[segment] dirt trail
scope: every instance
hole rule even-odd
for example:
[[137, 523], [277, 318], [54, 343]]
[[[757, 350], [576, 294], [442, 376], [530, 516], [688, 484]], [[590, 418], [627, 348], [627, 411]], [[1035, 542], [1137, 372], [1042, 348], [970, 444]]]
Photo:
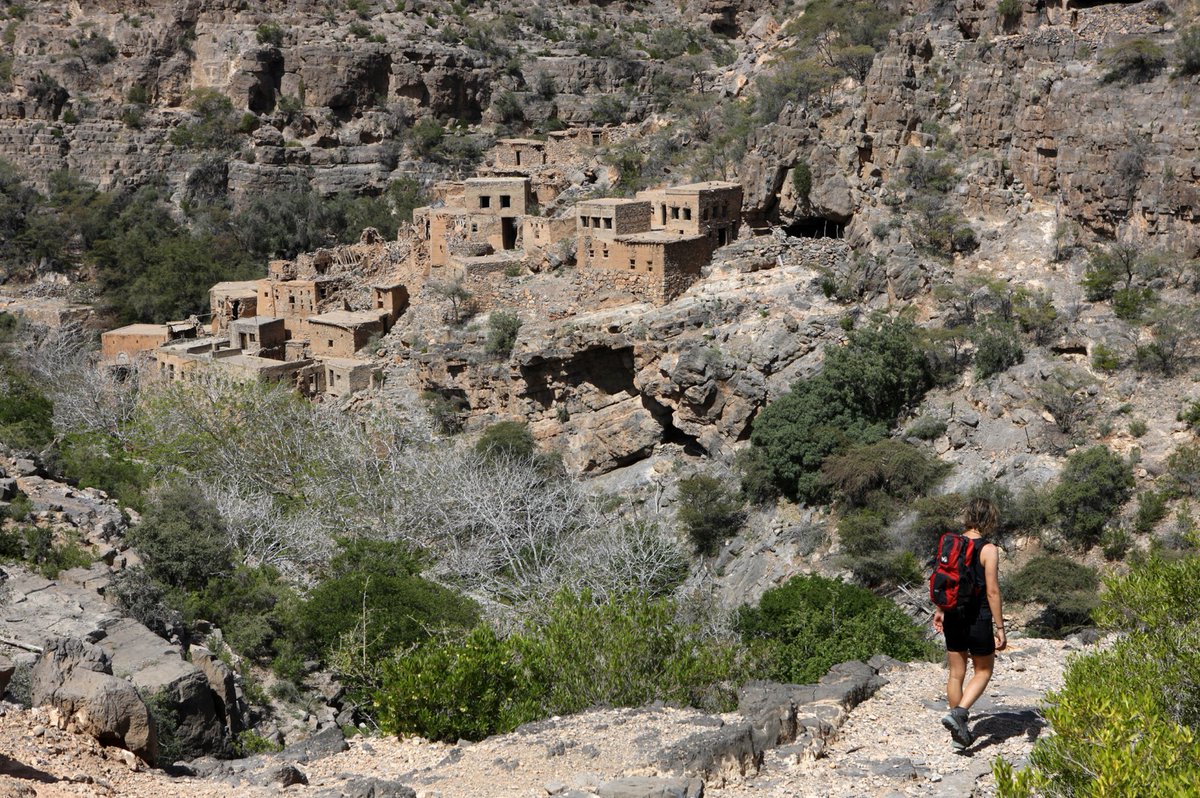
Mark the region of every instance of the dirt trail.
[[[425, 798], [503, 797], [536, 798], [557, 789], [590, 791], [606, 780], [626, 776], [655, 776], [654, 753], [702, 728], [716, 728], [736, 718], [662, 707], [595, 711], [549, 721], [472, 745], [444, 745], [413, 739], [355, 738], [345, 752], [300, 765], [309, 785], [257, 786], [240, 783], [236, 774], [216, 779], [170, 778], [161, 772], [130, 768], [131, 756], [117, 749], [105, 748], [89, 738], [47, 727], [44, 714], [9, 707], [0, 720], [0, 796], [117, 796], [135, 798], [292, 795], [331, 798], [355, 793], [347, 787], [357, 778], [372, 777], [407, 785]], [[890, 682], [852, 712], [822, 757], [812, 761], [785, 747], [767, 752], [759, 773], [721, 785], [709, 782], [704, 793], [711, 798], [745, 798], [749, 796], [790, 796], [818, 798], [992, 795], [991, 762], [997, 756], [1020, 764], [1046, 726], [1037, 708], [1046, 692], [1059, 686], [1067, 656], [1076, 646], [1058, 641], [1019, 639], [998, 657], [996, 677], [971, 717], [978, 742], [965, 754], [953, 752], [939, 720], [944, 711], [944, 667], [933, 663], [914, 663], [885, 674]]]

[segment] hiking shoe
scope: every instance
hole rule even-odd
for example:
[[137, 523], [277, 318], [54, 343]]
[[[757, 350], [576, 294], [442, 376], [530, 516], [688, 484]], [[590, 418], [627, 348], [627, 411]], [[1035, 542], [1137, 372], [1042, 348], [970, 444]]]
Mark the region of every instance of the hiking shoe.
[[967, 725], [967, 713], [954, 709], [941, 718], [942, 725], [950, 731], [954, 748], [958, 750], [965, 750], [975, 741]]

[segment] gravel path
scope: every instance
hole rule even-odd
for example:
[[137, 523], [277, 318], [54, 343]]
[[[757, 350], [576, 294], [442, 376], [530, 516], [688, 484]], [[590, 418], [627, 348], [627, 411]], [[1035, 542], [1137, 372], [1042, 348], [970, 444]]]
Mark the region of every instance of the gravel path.
[[[664, 746], [738, 718], [663, 707], [596, 711], [531, 725], [518, 732], [473, 744], [445, 745], [415, 739], [355, 738], [348, 751], [301, 765], [309, 785], [261, 787], [229, 781], [169, 777], [160, 771], [145, 771], [126, 752], [101, 746], [90, 738], [50, 728], [43, 713], [9, 707], [0, 720], [0, 796], [91, 796], [142, 798], [291, 795], [333, 798], [350, 779], [372, 777], [408, 784], [423, 798], [540, 798], [555, 788], [592, 789], [605, 780], [624, 776], [657, 775], [650, 763]], [[767, 752], [763, 768], [756, 774], [705, 789], [709, 798], [745, 798], [749, 796], [794, 796], [798, 798], [899, 798], [903, 796], [992, 796], [991, 762], [996, 756], [1020, 764], [1045, 726], [1038, 707], [1045, 692], [1060, 685], [1066, 658], [1075, 646], [1059, 641], [1019, 639], [998, 660], [996, 673], [988, 692], [973, 712], [972, 724], [978, 740], [966, 754], [953, 751], [939, 720], [944, 711], [944, 667], [936, 663], [915, 663], [887, 673], [890, 683], [853, 711], [822, 757], [813, 761], [785, 748]]]

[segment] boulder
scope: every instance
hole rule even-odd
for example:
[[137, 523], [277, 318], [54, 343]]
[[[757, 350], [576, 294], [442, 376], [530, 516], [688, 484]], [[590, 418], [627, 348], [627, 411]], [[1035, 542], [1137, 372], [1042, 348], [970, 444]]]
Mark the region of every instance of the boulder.
[[617, 779], [602, 783], [599, 787], [597, 793], [601, 798], [702, 798], [704, 794], [704, 783], [699, 779], [643, 777], [639, 776]]
[[52, 720], [61, 728], [73, 728], [91, 735], [103, 744], [117, 746], [133, 752], [152, 765], [157, 761], [157, 729], [148, 708], [132, 684], [111, 674], [111, 660], [99, 647], [78, 639], [54, 638], [47, 642], [32, 671], [32, 701], [34, 705], [50, 707]]
[[340, 791], [343, 798], [416, 798], [416, 793], [413, 789], [394, 781], [390, 781], [374, 777], [368, 777], [350, 780], [340, 787]]

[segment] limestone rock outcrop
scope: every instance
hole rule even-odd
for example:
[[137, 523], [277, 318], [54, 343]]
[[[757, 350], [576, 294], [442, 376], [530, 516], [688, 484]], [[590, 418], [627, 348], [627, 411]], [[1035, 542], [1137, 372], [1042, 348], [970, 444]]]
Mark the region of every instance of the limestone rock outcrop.
[[99, 647], [75, 638], [54, 638], [48, 640], [32, 671], [32, 698], [34, 705], [50, 707], [58, 725], [63, 728], [72, 726], [94, 737], [103, 744], [119, 746], [136, 754], [153, 765], [159, 756], [155, 721], [132, 683], [113, 675], [111, 658]]

